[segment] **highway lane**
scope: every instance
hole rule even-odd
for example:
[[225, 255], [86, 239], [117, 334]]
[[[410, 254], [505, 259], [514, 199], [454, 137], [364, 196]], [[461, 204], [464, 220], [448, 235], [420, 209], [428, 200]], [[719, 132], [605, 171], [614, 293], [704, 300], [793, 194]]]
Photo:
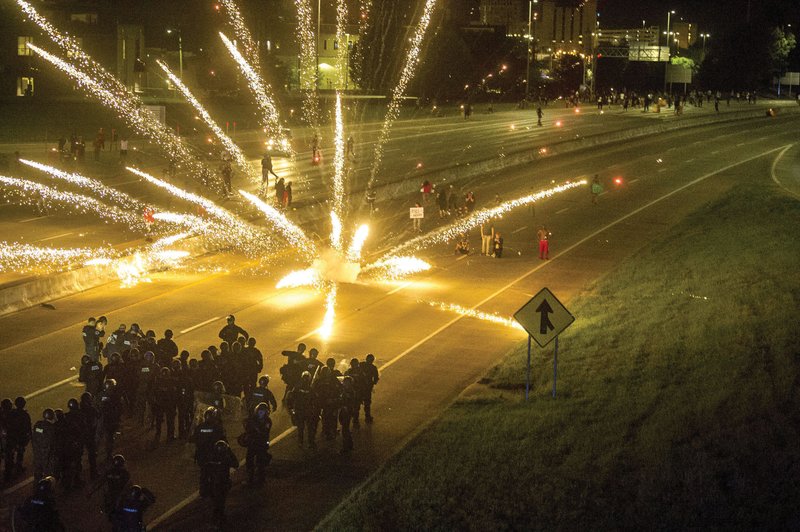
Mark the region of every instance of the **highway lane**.
[[[692, 163], [668, 160], [669, 172], [657, 173], [659, 163], [650, 162], [653, 154], [637, 145], [626, 150], [587, 154], [582, 173], [619, 163], [621, 171], [642, 176], [622, 189], [609, 191], [596, 209], [590, 206], [587, 193], [574, 192], [547, 202], [532, 221], [525, 211], [502, 219], [507, 246], [523, 251], [523, 256], [495, 261], [478, 256], [456, 261], [449, 246], [435, 248], [427, 255], [438, 267], [427, 276], [419, 276], [405, 288], [388, 295], [395, 288], [343, 287], [335, 340], [322, 351], [349, 355], [374, 350], [381, 365], [451, 322], [451, 316], [416, 302], [419, 298], [452, 301], [471, 306], [528, 271], [537, 261], [532, 258], [532, 233], [543, 215], [554, 232], [554, 252], [591, 235], [592, 231], [691, 180], [730, 163], [763, 152], [792, 138], [790, 121], [775, 121], [756, 124], [767, 139], [753, 143], [754, 134], [745, 130], [724, 133], [722, 138], [699, 131], [696, 137], [703, 145]], [[303, 289], [276, 295], [263, 280], [249, 276], [222, 275], [176, 292], [189, 281], [180, 274], [164, 274], [162, 281], [126, 293], [109, 287], [56, 302], [57, 310], [31, 309], [0, 320], [4, 331], [0, 371], [25, 379], [27, 391], [64, 374], [63, 367], [75, 361], [75, 355], [63, 351], [53, 355], [53, 346], [78, 346], [78, 320], [61, 317], [61, 308], [75, 317], [81, 312], [99, 314], [104, 302], [113, 327], [117, 321], [138, 319], [146, 328], [154, 316], [179, 331], [234, 310], [244, 326], [259, 332], [260, 342], [269, 345], [268, 370], [275, 376], [281, 358], [275, 354], [318, 325], [321, 314], [319, 299]], [[513, 330], [498, 332], [497, 326], [464, 319], [452, 324], [455, 337], [444, 342], [434, 338], [432, 347], [412, 351], [390, 369], [403, 377], [381, 390], [382, 409], [399, 404], [410, 389], [426, 391], [414, 403], [413, 416], [392, 429], [395, 445], [404, 436], [394, 433], [419, 423], [418, 415], [434, 413], [518, 338]], [[585, 256], [575, 252], [576, 261], [567, 270], [576, 275], [558, 285], [574, 293], [590, 277], [610, 268], [624, 253], [605, 256], [601, 251], [621, 243], [633, 246], [668, 228], [671, 219], [707, 198], [690, 193], [689, 198], [657, 216], [645, 211], [641, 220], [619, 223], [612, 238], [589, 240], [601, 249]], [[504, 300], [489, 300], [481, 310], [498, 310], [508, 315], [546, 280], [549, 264], [563, 264], [559, 257], [537, 272], [535, 285], [528, 279], [509, 290]], [[470, 366], [439, 391], [425, 367], [428, 355], [436, 355], [437, 367], [453, 371], [458, 350], [472, 352]], [[192, 330], [179, 339], [179, 345], [202, 346], [212, 342], [220, 320]], [[36, 398], [31, 407], [63, 403], [74, 391], [65, 387]], [[692, 139], [681, 133], [676, 140], [664, 135], [660, 150], [665, 153], [671, 145], [684, 146]], [[159, 510], [170, 506], [186, 489], [186, 485], [159, 504]], [[115, 293], [128, 304], [118, 312], [113, 312]], [[480, 338], [493, 338], [491, 352], [482, 352]], [[289, 424], [280, 414], [276, 420], [278, 432]], [[50, 327], [53, 331], [41, 337], [31, 337], [31, 331], [47, 332]], [[15, 340], [28, 333], [28, 341], [20, 346]], [[720, 187], [710, 187], [709, 198], [719, 193]], [[522, 177], [510, 176], [509, 189]], [[40, 360], [48, 360], [47, 367], [37, 367]], [[468, 335], [475, 330], [481, 331], [477, 339]], [[494, 342], [498, 333], [507, 340]], [[179, 477], [190, 484], [193, 476]], [[145, 469], [136, 471], [151, 479]], [[4, 394], [20, 393], [6, 388]], [[384, 449], [374, 455], [381, 460]], [[459, 329], [468, 321], [468, 331]], [[379, 333], [391, 329], [391, 336]], [[730, 141], [741, 134], [739, 142]]]
[[[476, 115], [468, 121], [458, 117], [420, 118], [396, 122], [386, 149], [380, 179], [419, 178], [429, 169], [502, 156], [541, 143], [549, 143], [652, 123], [659, 120], [675, 120], [674, 115], [611, 110], [601, 115], [593, 108], [583, 108], [580, 113], [559, 106], [546, 108], [545, 128], [535, 127], [535, 110], [497, 112], [491, 115]], [[18, 241], [59, 247], [108, 243], [122, 248], [142, 243], [139, 235], [127, 229], [96, 222], [90, 224], [56, 212], [42, 219], [29, 209], [7, 204], [0, 208], [0, 231]], [[294, 198], [299, 209], [313, 208], [326, 198], [325, 178], [332, 170], [333, 150], [330, 145], [331, 131], [323, 132], [324, 163], [323, 167], [312, 167], [308, 153], [309, 132], [301, 128], [296, 132], [295, 147], [299, 152], [295, 165], [283, 158], [275, 158], [275, 169], [278, 174], [294, 182]], [[188, 207], [126, 172], [118, 163], [118, 152], [103, 151], [100, 164], [90, 161], [70, 168], [101, 179], [107, 185], [168, 209]], [[355, 134], [357, 159], [349, 188], [352, 192], [362, 190], [371, 167], [374, 143], [381, 125], [377, 123], [348, 125], [348, 132]], [[161, 178], [167, 168], [152, 146], [135, 142], [128, 162], [141, 166]], [[263, 148], [260, 133], [251, 131], [239, 133], [236, 138], [257, 169]], [[52, 164], [47, 146], [30, 144], [21, 147], [23, 157]], [[40, 173], [24, 168], [9, 172], [47, 182]], [[183, 176], [177, 183], [191, 191], [203, 192], [197, 183]], [[234, 187], [255, 191], [258, 185], [235, 176]], [[238, 197], [223, 203], [230, 208], [241, 211], [241, 203]], [[557, 119], [563, 123], [562, 128], [552, 125]], [[701, 108], [695, 114], [705, 113]]]

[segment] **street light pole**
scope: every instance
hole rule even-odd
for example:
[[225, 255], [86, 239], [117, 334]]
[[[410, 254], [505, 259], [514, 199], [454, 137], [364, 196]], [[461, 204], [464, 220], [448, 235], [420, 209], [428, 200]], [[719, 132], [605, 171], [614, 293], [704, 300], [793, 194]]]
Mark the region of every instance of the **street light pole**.
[[183, 64], [182, 41], [182, 34], [180, 29], [178, 29], [178, 34], [179, 56], [179, 74], [181, 81], [183, 77]]
[[315, 89], [318, 88], [319, 83], [320, 79], [320, 75], [319, 68], [320, 68], [319, 51], [321, 36], [321, 0], [318, 0], [317, 32], [317, 41], [315, 49], [316, 51], [316, 58]]
[[702, 57], [703, 61], [705, 57], [706, 39], [707, 37], [711, 37], [710, 36], [709, 34], [701, 34], [702, 39], [703, 38], [702, 53]]
[[525, 94], [525, 100], [527, 101], [529, 96], [530, 76], [531, 52], [532, 29], [531, 31], [532, 24], [532, 8], [533, 0], [529, 0], [528, 32], [527, 53], [526, 81]]
[[671, 14], [675, 14], [674, 10], [667, 12], [667, 25], [666, 38], [668, 51], [667, 52], [667, 61], [665, 66], [664, 85], [664, 91], [666, 94], [667, 86], [667, 77], [669, 69], [670, 61], [671, 50], [670, 39], [670, 32]]

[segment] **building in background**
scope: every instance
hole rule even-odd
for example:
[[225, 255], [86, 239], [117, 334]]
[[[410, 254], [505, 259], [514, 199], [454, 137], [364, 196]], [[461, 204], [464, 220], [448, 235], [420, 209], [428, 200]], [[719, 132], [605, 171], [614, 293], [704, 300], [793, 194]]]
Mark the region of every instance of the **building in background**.
[[670, 32], [673, 40], [671, 46], [674, 50], [675, 48], [685, 50], [691, 47], [696, 42], [699, 35], [697, 24], [683, 21], [671, 22]]

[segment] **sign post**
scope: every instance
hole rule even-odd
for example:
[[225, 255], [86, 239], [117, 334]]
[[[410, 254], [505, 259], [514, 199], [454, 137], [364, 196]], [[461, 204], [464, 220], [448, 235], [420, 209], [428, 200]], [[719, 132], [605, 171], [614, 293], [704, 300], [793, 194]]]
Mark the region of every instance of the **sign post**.
[[531, 338], [541, 347], [544, 347], [555, 339], [555, 345], [553, 367], [553, 398], [556, 394], [558, 339], [559, 334], [574, 322], [574, 317], [547, 288], [544, 288], [514, 314], [514, 319], [529, 333], [528, 344], [528, 355], [525, 399], [529, 400], [530, 378], [531, 369], [530, 360]]

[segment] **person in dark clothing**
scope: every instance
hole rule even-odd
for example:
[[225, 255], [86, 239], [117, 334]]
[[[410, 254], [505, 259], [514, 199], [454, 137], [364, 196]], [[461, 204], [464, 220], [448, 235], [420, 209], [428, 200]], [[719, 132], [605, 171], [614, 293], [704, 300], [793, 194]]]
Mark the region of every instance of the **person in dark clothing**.
[[65, 530], [58, 514], [54, 493], [55, 489], [55, 479], [51, 476], [47, 476], [37, 481], [34, 493], [31, 497], [28, 497], [19, 509], [19, 515], [21, 519], [27, 526], [27, 530], [38, 532], [59, 532]]
[[359, 400], [354, 385], [352, 377], [345, 376], [342, 382], [341, 398], [341, 402], [338, 414], [338, 418], [341, 429], [342, 437], [342, 445], [341, 454], [349, 454], [353, 448], [353, 442], [351, 430], [351, 424], [353, 420], [353, 413], [357, 411]]
[[272, 426], [272, 421], [269, 415], [269, 406], [265, 403], [261, 403], [256, 406], [253, 413], [246, 422], [244, 436], [244, 445], [247, 449], [246, 460], [246, 465], [248, 477], [248, 484], [254, 486], [261, 486], [265, 482], [266, 468], [271, 460], [271, 454], [269, 453], [270, 433]]
[[99, 360], [99, 350], [100, 338], [104, 336], [105, 332], [104, 330], [98, 328], [95, 318], [92, 317], [88, 319], [87, 324], [83, 327], [82, 334], [85, 347], [85, 354], [95, 361]]
[[88, 458], [90, 474], [90, 478], [93, 480], [97, 478], [97, 437], [100, 420], [100, 414], [94, 404], [94, 399], [92, 394], [85, 392], [81, 395], [80, 406], [80, 412], [83, 418], [83, 429], [82, 442]]
[[[178, 429], [178, 436], [182, 439], [187, 438], [190, 434], [195, 404], [194, 400], [195, 384], [191, 376], [191, 372], [188, 368], [179, 370], [173, 370], [176, 375], [177, 405]], [[180, 361], [173, 361], [174, 366], [181, 367]]]
[[218, 337], [230, 345], [238, 340], [239, 336], [243, 336], [247, 339], [250, 335], [243, 329], [235, 324], [235, 318], [232, 314], [227, 317], [227, 325], [220, 330]]
[[[147, 416], [147, 410], [149, 405], [151, 416], [155, 415], [153, 402], [154, 398], [153, 390], [158, 374], [158, 366], [155, 362], [155, 354], [151, 351], [144, 352], [144, 360], [139, 364], [137, 369], [135, 364], [132, 365], [134, 371], [136, 382], [134, 404], [134, 411], [139, 424], [145, 425]], [[151, 422], [156, 419], [152, 416]]]
[[230, 476], [231, 469], [238, 469], [240, 464], [227, 442], [223, 440], [215, 442], [213, 455], [207, 465], [205, 475], [201, 478], [200, 497], [210, 497], [212, 500], [214, 521], [221, 525], [225, 520], [225, 503], [232, 484]]
[[130, 479], [130, 474], [127, 470], [125, 456], [118, 454], [113, 456], [110, 469], [106, 471], [101, 480], [93, 489], [91, 493], [103, 487], [104, 488], [103, 497], [102, 510], [106, 515], [109, 520], [111, 520], [113, 512], [118, 506], [122, 496], [128, 486]]
[[177, 345], [172, 339], [173, 335], [173, 330], [167, 329], [164, 333], [164, 338], [158, 340], [156, 345], [157, 361], [162, 367], [171, 365], [172, 360], [178, 355], [179, 351]]
[[247, 396], [255, 385], [259, 375], [263, 369], [263, 356], [261, 352], [256, 346], [256, 338], [250, 337], [247, 341], [247, 345], [242, 352], [242, 359], [245, 364], [243, 374], [244, 380], [244, 391]]
[[365, 416], [365, 421], [369, 424], [373, 422], [373, 418], [371, 414], [371, 408], [373, 388], [379, 382], [379, 375], [378, 370], [374, 363], [375, 358], [373, 354], [368, 353], [365, 360], [360, 366], [365, 382], [363, 401]]
[[304, 361], [306, 365], [305, 370], [309, 372], [313, 379], [317, 372], [324, 364], [318, 360], [319, 351], [315, 348], [311, 348], [309, 351], [309, 357]]
[[360, 407], [365, 395], [367, 383], [366, 378], [360, 366], [360, 361], [356, 358], [352, 358], [350, 364], [350, 368], [345, 372], [345, 376], [350, 377], [352, 384], [355, 397], [354, 402], [350, 405], [350, 414], [352, 425], [356, 428], [360, 427], [359, 419], [360, 411]]
[[258, 380], [258, 386], [252, 389], [246, 399], [246, 408], [248, 412], [253, 412], [258, 404], [262, 403], [266, 403], [269, 405], [272, 412], [276, 411], [278, 407], [276, 399], [272, 391], [268, 388], [269, 380], [270, 380], [268, 375], [263, 375]]
[[326, 366], [320, 369], [315, 380], [312, 385], [312, 390], [314, 393], [314, 402], [321, 411], [322, 425], [322, 433], [326, 440], [331, 440], [335, 439], [337, 430], [337, 416], [340, 403], [341, 385], [339, 381], [332, 371], [330, 367]]
[[203, 422], [197, 425], [191, 440], [196, 446], [194, 457], [195, 461], [199, 466], [201, 471], [201, 478], [204, 477], [207, 464], [212, 458], [214, 444], [221, 439], [227, 441], [225, 431], [215, 408], [210, 407], [205, 410], [203, 417]]
[[23, 461], [26, 448], [31, 439], [32, 433], [32, 424], [30, 416], [26, 409], [26, 400], [21, 396], [16, 398], [14, 402], [15, 408], [8, 413], [6, 419], [6, 446], [4, 450], [5, 468], [4, 476], [5, 482], [9, 482], [15, 477], [20, 475], [23, 471]]
[[85, 435], [84, 417], [80, 410], [80, 405], [77, 399], [73, 398], [68, 401], [68, 410], [64, 417], [63, 437], [61, 458], [62, 464], [62, 474], [61, 481], [65, 491], [69, 491], [74, 487], [81, 487], [82, 483], [80, 476], [84, 433]]
[[81, 366], [79, 372], [79, 381], [85, 385], [85, 391], [91, 393], [93, 396], [98, 395], [102, 388], [102, 383], [104, 378], [103, 373], [103, 365], [98, 361], [93, 361], [88, 355], [84, 355], [81, 360]]
[[307, 432], [308, 435], [308, 442], [309, 448], [314, 449], [316, 448], [315, 438], [316, 434], [318, 415], [317, 411], [314, 406], [311, 385], [311, 374], [307, 371], [303, 371], [301, 377], [299, 385], [294, 388], [289, 394], [287, 401], [287, 407], [291, 413], [293, 423], [297, 428], [300, 448], [304, 446], [304, 437]]
[[161, 436], [162, 425], [166, 419], [167, 434], [166, 439], [167, 443], [175, 439], [175, 421], [178, 400], [176, 384], [169, 368], [163, 367], [153, 385], [152, 400], [152, 406], [155, 423], [155, 429], [154, 444], [158, 443]]
[[114, 532], [140, 532], [145, 530], [144, 521], [144, 513], [154, 503], [156, 499], [153, 493], [147, 489], [134, 484], [125, 496], [121, 500], [119, 504], [112, 514], [112, 524]]
[[493, 256], [496, 258], [501, 258], [503, 253], [503, 248], [504, 240], [500, 232], [496, 232], [494, 240], [494, 251]]
[[55, 474], [57, 470], [57, 461], [58, 457], [56, 427], [55, 429], [56, 417], [54, 411], [48, 408], [43, 411], [42, 419], [38, 421], [34, 424], [31, 440], [33, 453], [34, 481], [37, 482], [47, 476], [51, 476]]
[[117, 388], [117, 384], [115, 380], [111, 379], [104, 382], [103, 391], [100, 397], [99, 408], [101, 419], [101, 429], [104, 439], [104, 446], [107, 460], [110, 460], [113, 454], [114, 438], [116, 433], [119, 428], [122, 411], [122, 406], [119, 392]]

